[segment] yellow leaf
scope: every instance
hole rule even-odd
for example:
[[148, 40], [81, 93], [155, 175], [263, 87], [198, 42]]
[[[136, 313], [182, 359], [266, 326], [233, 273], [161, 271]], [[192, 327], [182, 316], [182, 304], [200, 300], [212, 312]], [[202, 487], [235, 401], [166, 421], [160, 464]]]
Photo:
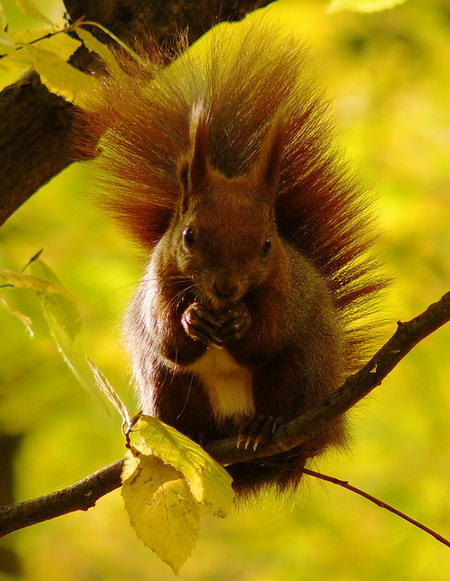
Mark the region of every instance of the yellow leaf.
[[7, 23], [4, 12], [0, 1], [0, 55], [7, 54], [12, 51], [15, 50], [16, 44], [13, 39], [11, 35], [7, 32]]
[[8, 47], [2, 44], [0, 49], [4, 55], [0, 60], [0, 68], [8, 72], [17, 73], [19, 74], [27, 70], [32, 67], [32, 61], [31, 57], [28, 53], [23, 50], [17, 50], [18, 47], [14, 47], [14, 50], [9, 50]]
[[10, 35], [17, 45], [27, 45], [33, 41], [34, 46], [53, 53], [62, 59], [67, 61], [74, 52], [81, 46], [81, 42], [68, 34], [61, 32], [55, 33], [52, 27], [47, 27], [21, 31]]
[[135, 51], [118, 37], [105, 27], [100, 24], [101, 23], [95, 22], [86, 22], [86, 21], [79, 24], [79, 28], [77, 26], [77, 30], [87, 24], [95, 26], [117, 43], [120, 47], [128, 53], [136, 62], [140, 63], [144, 66], [147, 64]]
[[0, 269], [0, 276], [9, 284], [16, 287], [25, 288], [29, 288], [36, 291], [41, 291], [51, 293], [55, 293], [64, 295], [73, 300], [71, 293], [60, 284], [58, 282], [54, 282], [33, 276], [5, 269]]
[[[0, 56], [9, 54], [14, 52], [17, 48], [17, 46], [11, 38], [11, 37], [2, 31], [0, 31]], [[1, 61], [0, 59], [0, 63], [1, 65]]]
[[172, 466], [184, 475], [189, 485], [191, 491], [196, 500], [206, 505], [216, 516], [225, 517], [232, 505], [234, 496], [231, 486], [231, 478], [224, 468], [205, 452], [200, 446], [178, 431], [155, 418], [150, 416], [141, 416], [137, 424], [140, 440], [135, 446], [142, 454], [153, 454]]
[[119, 65], [113, 52], [106, 44], [102, 43], [93, 35], [88, 31], [80, 26], [75, 29], [77, 34], [87, 49], [96, 53], [100, 56], [110, 73], [117, 77], [125, 74]]
[[91, 76], [81, 72], [70, 65], [58, 56], [48, 51], [32, 45], [25, 46], [23, 51], [28, 51], [32, 58], [32, 63], [33, 67], [40, 76], [41, 80], [50, 91], [60, 95], [69, 101], [73, 102], [84, 109], [89, 107], [91, 93], [95, 92], [95, 88], [97, 81]]
[[128, 451], [122, 475], [123, 482], [122, 491], [123, 500], [132, 525], [138, 537], [161, 559], [170, 566], [176, 575], [189, 556], [196, 542], [200, 525], [200, 510], [185, 481], [175, 469], [155, 457], [140, 455], [136, 457]]

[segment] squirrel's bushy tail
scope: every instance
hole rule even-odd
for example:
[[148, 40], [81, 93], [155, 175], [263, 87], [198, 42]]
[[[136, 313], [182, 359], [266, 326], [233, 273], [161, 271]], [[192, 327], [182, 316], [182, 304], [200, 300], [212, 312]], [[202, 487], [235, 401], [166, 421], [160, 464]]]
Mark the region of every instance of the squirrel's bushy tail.
[[237, 25], [221, 25], [207, 35], [200, 45], [194, 45], [146, 84], [140, 74], [138, 79], [107, 79], [92, 127], [110, 127], [101, 142], [102, 153], [98, 161], [105, 201], [137, 239], [149, 248], [155, 245], [164, 233], [178, 204], [180, 189], [177, 172], [180, 159], [188, 153], [190, 146], [189, 128], [192, 109], [199, 104], [208, 112], [208, 158], [213, 167], [228, 177], [248, 172], [256, 162], [262, 141], [275, 116], [283, 115], [286, 125], [286, 140], [283, 151], [276, 205], [276, 221], [281, 236], [308, 257], [324, 278], [347, 329], [348, 373], [360, 363], [363, 347], [373, 330], [367, 322], [377, 291], [385, 285], [370, 251], [373, 246], [367, 194], [334, 144], [333, 127], [327, 102], [309, 70], [307, 50], [293, 38], [288, 37], [266, 23], [252, 28], [246, 23]]

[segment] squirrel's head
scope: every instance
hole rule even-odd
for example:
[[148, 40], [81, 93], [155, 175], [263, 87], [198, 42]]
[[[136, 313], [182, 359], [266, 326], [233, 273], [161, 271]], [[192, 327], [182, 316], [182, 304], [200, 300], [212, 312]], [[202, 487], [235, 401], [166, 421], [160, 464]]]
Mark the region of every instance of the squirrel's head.
[[246, 174], [231, 178], [226, 177], [210, 166], [208, 155], [208, 117], [203, 107], [199, 106], [193, 109], [191, 131], [191, 153], [179, 164], [179, 178], [182, 194], [172, 233], [171, 244], [175, 247], [177, 267], [183, 275], [192, 280], [193, 292], [197, 299], [210, 302], [214, 308], [221, 308], [240, 299], [250, 291], [255, 291], [273, 275], [280, 257], [281, 245], [275, 222], [275, 202], [284, 136], [284, 124], [280, 117], [273, 122], [262, 144], [258, 160], [252, 169]]

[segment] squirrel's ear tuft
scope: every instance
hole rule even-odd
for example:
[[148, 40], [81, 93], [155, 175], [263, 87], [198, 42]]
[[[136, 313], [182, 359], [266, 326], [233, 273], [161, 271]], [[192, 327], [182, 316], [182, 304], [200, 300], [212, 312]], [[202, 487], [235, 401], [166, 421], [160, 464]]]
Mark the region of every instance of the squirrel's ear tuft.
[[279, 177], [283, 150], [285, 142], [286, 126], [286, 121], [283, 114], [277, 113], [272, 122], [263, 141], [261, 148], [257, 165], [255, 169], [257, 180], [264, 190], [275, 191]]
[[[187, 170], [181, 167], [179, 175], [183, 186], [186, 190], [193, 191], [198, 191], [206, 181], [208, 174], [209, 167], [208, 162], [208, 142], [207, 129], [208, 115], [203, 104], [199, 103], [192, 107], [191, 116], [190, 129], [191, 151]], [[185, 174], [183, 181], [183, 173]]]
[[183, 158], [179, 164], [178, 169], [178, 178], [182, 188], [183, 193], [187, 193], [190, 188], [190, 162], [188, 158]]

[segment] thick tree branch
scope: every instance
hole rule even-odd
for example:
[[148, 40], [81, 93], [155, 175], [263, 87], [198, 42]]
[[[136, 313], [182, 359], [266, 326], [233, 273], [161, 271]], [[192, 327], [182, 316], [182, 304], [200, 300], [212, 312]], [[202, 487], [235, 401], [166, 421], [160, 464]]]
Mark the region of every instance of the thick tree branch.
[[[343, 385], [320, 405], [278, 429], [271, 442], [260, 449], [256, 453], [249, 450], [237, 450], [235, 439], [212, 442], [204, 447], [219, 463], [226, 464], [255, 459], [291, 449], [325, 427], [329, 422], [349, 409], [375, 388], [405, 356], [418, 343], [450, 320], [450, 291], [439, 301], [433, 304], [423, 313], [406, 323], [398, 323], [398, 328], [391, 338], [360, 371], [349, 377]], [[86, 510], [94, 505], [97, 500], [121, 485], [120, 476], [123, 460], [119, 460], [69, 487], [48, 495], [13, 506], [0, 507], [0, 537], [10, 532], [77, 510]]]
[[[70, 138], [74, 120], [74, 107], [59, 97], [48, 92], [35, 73], [30, 73], [18, 82], [0, 93], [0, 225], [39, 188], [71, 163], [77, 160], [77, 153], [71, 148]], [[215, 23], [227, 20], [240, 20], [250, 11], [268, 4], [274, 0], [154, 0], [147, 2], [136, 0], [66, 0], [65, 5], [72, 21], [84, 16], [88, 20], [101, 23], [126, 42], [132, 43], [144, 30], [162, 45], [173, 40], [179, 30], [188, 28], [189, 43], [195, 41]], [[83, 51], [78, 51], [71, 62], [85, 70], [90, 68], [93, 59]]]

